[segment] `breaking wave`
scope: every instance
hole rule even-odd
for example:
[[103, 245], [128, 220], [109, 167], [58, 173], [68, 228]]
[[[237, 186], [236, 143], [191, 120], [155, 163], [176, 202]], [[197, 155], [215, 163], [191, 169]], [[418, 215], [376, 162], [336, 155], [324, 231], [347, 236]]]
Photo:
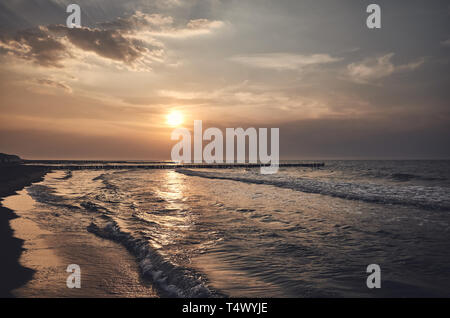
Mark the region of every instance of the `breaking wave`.
[[450, 194], [448, 188], [437, 186], [430, 187], [415, 185], [395, 185], [368, 183], [359, 183], [340, 181], [324, 181], [307, 178], [302, 178], [278, 174], [271, 175], [251, 174], [243, 174], [239, 171], [215, 171], [211, 172], [183, 169], [176, 169], [177, 172], [190, 176], [194, 176], [212, 179], [218, 179], [229, 180], [248, 183], [269, 185], [309, 193], [313, 193], [325, 195], [351, 200], [359, 200], [371, 203], [390, 204], [413, 206], [431, 210], [450, 210]]
[[92, 222], [87, 228], [88, 231], [100, 237], [112, 240], [121, 244], [127, 248], [137, 259], [141, 273], [144, 277], [152, 282], [162, 297], [184, 297], [193, 298], [216, 297], [221, 297], [225, 296], [217, 291], [213, 290], [207, 286], [204, 278], [199, 274], [190, 269], [174, 265], [163, 258], [158, 252], [151, 248], [145, 239], [135, 238], [129, 233], [124, 232], [114, 220], [110, 219], [104, 226], [100, 226]]

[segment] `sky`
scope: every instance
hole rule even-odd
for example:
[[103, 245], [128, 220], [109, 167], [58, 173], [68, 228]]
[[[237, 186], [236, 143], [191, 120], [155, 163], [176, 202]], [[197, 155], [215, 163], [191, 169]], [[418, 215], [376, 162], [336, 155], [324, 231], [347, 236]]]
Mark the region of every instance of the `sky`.
[[[17, 154], [28, 159], [169, 159], [174, 142], [169, 138], [174, 127], [166, 124], [166, 115], [176, 110], [183, 115], [185, 127], [191, 129], [195, 120], [203, 120], [203, 127], [234, 128], [280, 128], [280, 159], [450, 159], [450, 7], [448, 1], [424, 1], [251, 0], [79, 0], [82, 28], [66, 28], [66, 7], [75, 0], [10, 0], [0, 2], [0, 152]], [[372, 2], [381, 6], [381, 29], [368, 29], [366, 8]]]

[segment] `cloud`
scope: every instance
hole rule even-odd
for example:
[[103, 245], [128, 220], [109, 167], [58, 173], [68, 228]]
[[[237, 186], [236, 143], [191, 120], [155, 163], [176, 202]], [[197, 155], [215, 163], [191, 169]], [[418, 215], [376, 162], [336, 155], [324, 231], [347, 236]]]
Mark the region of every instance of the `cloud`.
[[63, 67], [65, 60], [82, 58], [86, 52], [93, 53], [99, 57], [123, 64], [135, 70], [141, 69], [150, 70], [153, 63], [164, 61], [164, 44], [154, 38], [158, 36], [183, 37], [208, 33], [222, 26], [223, 22], [204, 19], [190, 20], [187, 24], [176, 27], [172, 17], [158, 14], [146, 14], [139, 11], [127, 18], [118, 18], [110, 22], [100, 24], [98, 28], [87, 27], [75, 28], [68, 28], [63, 25], [55, 25], [41, 26], [25, 30], [20, 30], [13, 34], [9, 33], [0, 33], [0, 54], [12, 56], [33, 62], [43, 67]]
[[142, 33], [154, 36], [167, 37], [186, 37], [212, 33], [211, 32], [224, 26], [224, 22], [215, 20], [203, 19], [196, 19], [190, 20], [185, 24], [176, 24], [173, 17], [159, 14], [148, 14], [137, 11], [133, 15], [123, 18], [120, 17], [113, 21], [100, 24], [100, 28], [118, 30], [118, 31], [130, 33]]
[[286, 53], [269, 53], [265, 54], [241, 55], [230, 58], [232, 61], [258, 68], [264, 68], [282, 70], [295, 70], [307, 66], [330, 63], [336, 62], [342, 59], [338, 58], [332, 57], [330, 55], [326, 54], [299, 55]]
[[186, 28], [181, 29], [177, 34], [188, 36], [206, 34], [210, 33], [216, 29], [222, 28], [225, 24], [224, 22], [215, 20], [201, 19], [193, 19], [195, 20], [191, 20], [187, 23]]
[[448, 39], [443, 41], [442, 40], [441, 45], [448, 47], [450, 47], [450, 39]]
[[65, 83], [61, 81], [57, 81], [52, 79], [46, 78], [40, 78], [35, 80], [35, 83], [39, 85], [48, 87], [53, 88], [61, 89], [68, 93], [72, 93], [72, 88], [68, 85]]
[[41, 66], [48, 67], [64, 67], [64, 60], [77, 57], [77, 53], [76, 49], [87, 52], [92, 52], [101, 57], [120, 62], [129, 65], [133, 65], [144, 60], [152, 60], [152, 57], [156, 58], [161, 55], [162, 47], [157, 46], [153, 43], [148, 43], [140, 40], [127, 37], [115, 30], [106, 30], [87, 28], [88, 27], [70, 29], [61, 25], [49, 25], [51, 26], [20, 31], [13, 35], [4, 34], [0, 35], [0, 46], [3, 50], [4, 54], [31, 61]]
[[126, 17], [120, 17], [112, 21], [99, 24], [102, 29], [110, 29], [130, 32], [145, 29], [156, 31], [160, 31], [172, 25], [174, 21], [172, 17], [168, 16], [164, 16], [159, 14], [147, 14], [137, 11], [133, 15]]
[[99, 56], [109, 59], [123, 62], [127, 64], [132, 64], [133, 62], [146, 56], [150, 56], [154, 54], [158, 55], [162, 47], [155, 47], [154, 44], [150, 44], [143, 41], [124, 36], [120, 31], [114, 30], [108, 30], [85, 28], [76, 28], [70, 29], [61, 25], [53, 25], [48, 27], [50, 36], [60, 37], [64, 37], [73, 45], [82, 50], [96, 53]]
[[347, 66], [346, 74], [348, 78], [355, 82], [360, 83], [367, 83], [375, 81], [389, 76], [396, 72], [414, 70], [419, 67], [424, 63], [424, 59], [420, 59], [417, 61], [408, 64], [398, 65], [397, 66], [392, 63], [391, 60], [395, 53], [390, 53], [388, 54], [374, 58], [369, 58], [365, 59], [361, 62], [356, 63], [352, 63]]
[[62, 67], [60, 61], [70, 55], [65, 46], [60, 40], [49, 35], [46, 28], [42, 27], [32, 29], [22, 30], [13, 35], [8, 33], [0, 34], [0, 46], [6, 54], [11, 55], [24, 59], [33, 61], [40, 65], [45, 66]]

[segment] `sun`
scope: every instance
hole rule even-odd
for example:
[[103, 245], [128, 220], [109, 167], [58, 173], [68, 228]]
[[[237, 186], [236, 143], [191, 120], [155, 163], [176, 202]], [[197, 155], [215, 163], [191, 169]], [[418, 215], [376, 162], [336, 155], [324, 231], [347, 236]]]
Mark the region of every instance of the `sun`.
[[175, 127], [180, 126], [183, 122], [183, 116], [181, 112], [175, 110], [166, 115], [166, 122], [168, 126]]

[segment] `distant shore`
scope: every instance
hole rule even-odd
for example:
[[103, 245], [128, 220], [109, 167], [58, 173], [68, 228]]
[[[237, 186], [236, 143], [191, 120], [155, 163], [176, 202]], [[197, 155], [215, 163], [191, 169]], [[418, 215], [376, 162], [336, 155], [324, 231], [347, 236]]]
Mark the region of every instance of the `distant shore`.
[[[0, 201], [0, 259], [2, 260], [0, 263], [0, 297], [12, 297], [11, 291], [16, 288], [24, 284], [33, 277], [33, 270], [20, 266], [19, 259], [23, 249], [23, 241], [14, 237], [10, 224], [10, 220], [18, 217], [13, 211], [2, 206]], [[0, 165], [0, 200], [8, 196], [13, 195], [18, 191], [35, 182], [40, 182], [48, 171], [48, 168], [9, 164], [5, 165]]]

